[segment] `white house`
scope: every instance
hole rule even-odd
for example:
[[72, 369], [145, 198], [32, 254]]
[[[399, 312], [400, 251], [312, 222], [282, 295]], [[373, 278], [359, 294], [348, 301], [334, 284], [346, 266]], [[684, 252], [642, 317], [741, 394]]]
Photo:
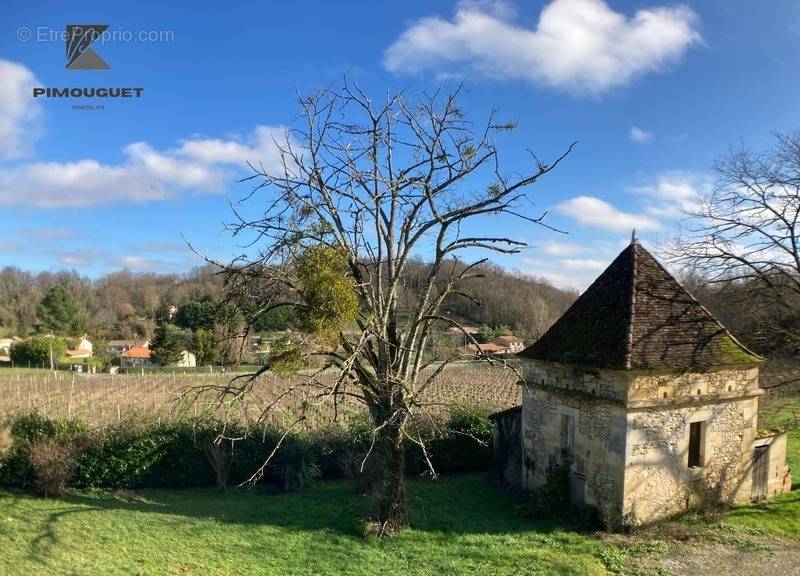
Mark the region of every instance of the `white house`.
[[[145, 347], [134, 347], [124, 352], [120, 356], [120, 363], [122, 367], [139, 367], [156, 366], [158, 365], [152, 358], [150, 349]], [[172, 366], [181, 367], [196, 367], [196, 358], [193, 353], [184, 349], [181, 353], [181, 359]]]

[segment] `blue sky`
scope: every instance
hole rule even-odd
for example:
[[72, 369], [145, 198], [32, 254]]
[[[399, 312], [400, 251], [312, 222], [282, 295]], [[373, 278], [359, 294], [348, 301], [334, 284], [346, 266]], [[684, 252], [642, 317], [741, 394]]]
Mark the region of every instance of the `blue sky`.
[[[225, 193], [244, 193], [233, 181], [248, 158], [275, 162], [269, 139], [295, 118], [294, 96], [339, 81], [345, 73], [373, 94], [403, 88], [418, 92], [448, 81], [465, 81], [464, 107], [479, 117], [493, 107], [519, 125], [501, 144], [506, 170], [523, 170], [529, 148], [548, 159], [576, 140], [580, 143], [565, 163], [530, 191], [538, 211], [548, 211], [548, 223], [569, 232], [564, 236], [505, 219], [487, 223], [533, 245], [524, 254], [495, 259], [506, 266], [549, 279], [557, 285], [583, 287], [607, 265], [637, 226], [641, 239], [652, 246], [674, 233], [681, 209], [710, 188], [712, 162], [731, 145], [769, 146], [772, 132], [800, 128], [800, 48], [800, 3], [792, 1], [714, 0], [687, 3], [589, 0], [430, 2], [195, 3], [188, 14], [185, 4], [162, 2], [115, 3], [86, 1], [79, 4], [5, 1], [0, 8], [0, 264], [35, 270], [73, 268], [92, 277], [123, 267], [136, 271], [180, 272], [199, 262], [185, 247], [182, 236], [211, 256], [225, 258], [236, 249], [221, 228], [229, 213]], [[108, 23], [112, 38], [93, 47], [112, 68], [104, 71], [65, 70], [65, 24]], [[31, 97], [33, 86], [144, 87], [141, 99], [107, 101], [103, 111], [73, 111], [72, 101]], [[155, 41], [125, 39], [152, 32]]]

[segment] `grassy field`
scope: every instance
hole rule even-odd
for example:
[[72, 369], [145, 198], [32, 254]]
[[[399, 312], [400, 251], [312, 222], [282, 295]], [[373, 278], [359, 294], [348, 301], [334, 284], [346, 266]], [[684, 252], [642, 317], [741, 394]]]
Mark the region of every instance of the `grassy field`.
[[[385, 542], [361, 536], [358, 524], [370, 514], [370, 501], [341, 482], [322, 482], [301, 493], [286, 495], [236, 489], [223, 496], [210, 489], [144, 490], [134, 492], [72, 492], [59, 499], [43, 499], [26, 492], [0, 490], [0, 576], [44, 575], [187, 574], [208, 575], [293, 574], [414, 575], [418, 574], [637, 575], [800, 574], [800, 494], [798, 490], [757, 506], [736, 508], [716, 523], [687, 515], [630, 536], [582, 533], [562, 528], [551, 522], [525, 520], [516, 513], [514, 499], [489, 487], [480, 475], [410, 480], [413, 529]], [[118, 404], [126, 411], [154, 411], [168, 415], [175, 410], [172, 395], [186, 382], [179, 376], [78, 376], [21, 372], [0, 378], [0, 414], [28, 410], [28, 402], [41, 411], [63, 415], [69, 410], [90, 420], [116, 419]], [[515, 403], [518, 389], [512, 381], [498, 379], [496, 373], [456, 368], [434, 392], [435, 403], [475, 402], [499, 406]], [[800, 398], [765, 401], [759, 426], [785, 429], [789, 437], [787, 460], [798, 478], [800, 467]], [[285, 381], [266, 379], [259, 383], [261, 394], [272, 394], [286, 386]]]
[[479, 474], [409, 481], [413, 528], [384, 542], [362, 536], [358, 526], [370, 513], [370, 501], [341, 482], [322, 482], [296, 494], [270, 494], [257, 490], [236, 489], [223, 496], [212, 490], [144, 490], [136, 492], [75, 492], [58, 499], [44, 499], [20, 492], [0, 491], [0, 572], [3, 576], [42, 575], [127, 575], [131, 574], [248, 575], [464, 575], [596, 576], [614, 574], [663, 576], [663, 563], [695, 553], [709, 556], [713, 575], [713, 556], [724, 545], [726, 560], [737, 554], [756, 568], [763, 562], [783, 562], [782, 573], [790, 574], [800, 542], [800, 493], [794, 492], [760, 507], [736, 509], [721, 521], [709, 523], [688, 515], [632, 536], [583, 533], [560, 528], [555, 523], [523, 519], [515, 512], [516, 500], [488, 486]]
[[513, 499], [489, 487], [480, 476], [459, 476], [434, 480], [417, 479], [410, 482], [413, 529], [384, 542], [358, 535], [357, 519], [369, 517], [370, 502], [340, 482], [322, 482], [299, 494], [273, 495], [239, 489], [222, 496], [212, 490], [143, 491], [130, 495], [76, 493], [57, 500], [46, 500], [19, 493], [0, 492], [0, 573], [9, 576], [40, 574], [120, 575], [125, 574], [267, 575], [310, 574], [320, 575], [507, 574], [591, 576], [609, 574], [604, 562], [613, 557], [616, 546], [584, 534], [559, 530], [552, 524], [523, 520], [515, 514]]

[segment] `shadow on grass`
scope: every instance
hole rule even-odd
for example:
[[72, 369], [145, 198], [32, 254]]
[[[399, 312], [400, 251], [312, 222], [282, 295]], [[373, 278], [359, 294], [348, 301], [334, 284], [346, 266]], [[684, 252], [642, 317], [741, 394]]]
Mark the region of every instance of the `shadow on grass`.
[[[49, 547], [58, 544], [56, 525], [64, 516], [92, 512], [125, 512], [174, 516], [244, 525], [267, 525], [294, 531], [311, 531], [360, 538], [357, 525], [368, 518], [372, 510], [372, 500], [366, 496], [354, 493], [347, 483], [339, 481], [320, 482], [301, 492], [286, 494], [271, 494], [263, 488], [234, 489], [223, 495], [212, 489], [117, 491], [74, 491], [52, 501], [54, 506], [43, 509], [47, 514], [41, 533], [32, 543], [32, 554], [37, 555], [46, 554]], [[412, 530], [445, 534], [513, 534], [521, 532], [551, 533], [557, 526], [552, 522], [527, 520], [518, 516], [515, 510], [517, 500], [492, 488], [479, 474], [429, 479], [409, 479]], [[39, 499], [25, 492], [9, 492], [17, 499]]]
[[800, 491], [793, 491], [750, 507], [740, 507], [733, 509], [725, 519], [728, 522], [763, 530], [766, 532], [787, 538], [800, 539]]

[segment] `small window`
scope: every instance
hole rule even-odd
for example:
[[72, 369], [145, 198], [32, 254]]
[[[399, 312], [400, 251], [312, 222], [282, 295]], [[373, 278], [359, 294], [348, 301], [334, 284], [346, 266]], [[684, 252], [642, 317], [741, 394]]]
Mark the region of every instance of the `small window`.
[[690, 424], [689, 431], [689, 441], [688, 468], [698, 468], [704, 466], [704, 450], [705, 422], [695, 422]]

